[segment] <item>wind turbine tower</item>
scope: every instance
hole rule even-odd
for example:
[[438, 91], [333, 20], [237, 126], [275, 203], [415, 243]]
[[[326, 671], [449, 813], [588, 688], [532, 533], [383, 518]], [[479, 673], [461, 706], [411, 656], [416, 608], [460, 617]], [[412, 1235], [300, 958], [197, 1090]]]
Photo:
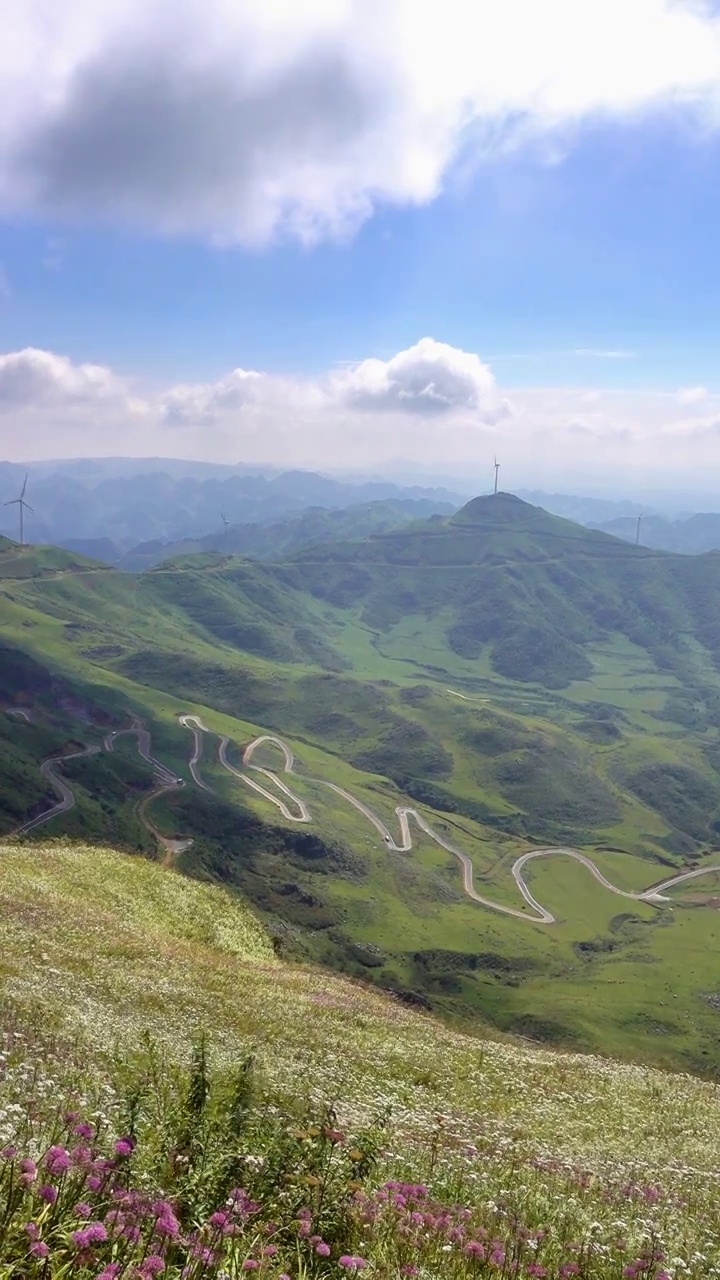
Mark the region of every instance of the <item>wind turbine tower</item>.
[[497, 495], [498, 491], [498, 476], [500, 465], [496, 457], [495, 459], [494, 464], [495, 477], [494, 480], [494, 495]]
[[24, 510], [26, 509], [32, 514], [34, 514], [33, 509], [24, 500], [28, 479], [28, 473], [26, 473], [20, 496], [16, 499], [4, 503], [5, 506], [15, 505], [19, 505], [20, 547], [24, 546]]
[[639, 545], [640, 540], [641, 522], [642, 524], [643, 515], [642, 513], [637, 517], [637, 522], [635, 544], [636, 546]]
[[223, 523], [225, 536], [227, 539], [228, 530], [230, 523], [229, 519], [221, 512], [221, 519]]

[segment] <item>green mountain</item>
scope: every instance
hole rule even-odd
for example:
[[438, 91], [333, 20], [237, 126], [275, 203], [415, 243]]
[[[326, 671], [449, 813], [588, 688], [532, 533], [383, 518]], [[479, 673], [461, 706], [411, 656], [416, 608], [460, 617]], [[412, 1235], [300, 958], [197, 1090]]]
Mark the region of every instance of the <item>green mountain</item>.
[[297, 554], [298, 570], [282, 575], [288, 583], [305, 587], [319, 597], [344, 608], [360, 608], [362, 620], [385, 631], [412, 616], [442, 619], [445, 643], [458, 658], [477, 659], [486, 651], [495, 672], [510, 679], [537, 682], [548, 688], [562, 688], [593, 673], [588, 647], [616, 634], [645, 651], [652, 662], [673, 672], [692, 665], [692, 639], [700, 642], [713, 662], [720, 661], [720, 558], [706, 556], [689, 564], [685, 559], [654, 553], [546, 513], [508, 494], [475, 499], [449, 519], [379, 535], [363, 543], [336, 544], [319, 555], [316, 548]]
[[268, 523], [230, 524], [226, 530], [195, 539], [171, 544], [159, 541], [138, 545], [118, 560], [118, 567], [132, 572], [141, 571], [181, 555], [212, 551], [268, 560], [290, 554], [303, 547], [350, 538], [364, 538], [378, 532], [401, 527], [437, 514], [450, 514], [456, 507], [451, 503], [426, 499], [389, 499], [358, 504], [337, 510], [314, 506], [290, 519]]
[[[215, 552], [178, 558], [140, 575], [125, 574], [49, 548], [0, 548], [0, 769], [0, 832], [57, 809], [22, 839], [59, 835], [115, 845], [169, 862], [194, 877], [219, 881], [255, 903], [284, 954], [322, 962], [471, 1026], [478, 1017], [537, 1039], [704, 1070], [720, 1065], [714, 996], [720, 985], [713, 909], [715, 876], [680, 881], [664, 903], [637, 896], [657, 884], [712, 865], [720, 822], [718, 559], [653, 554], [500, 495], [474, 501], [459, 512], [360, 540], [322, 543], [266, 564]], [[551, 847], [579, 850], [611, 887], [562, 851], [522, 865], [522, 855]], [[42, 761], [65, 754], [73, 758], [39, 773]], [[394, 811], [417, 810], [406, 831]], [[668, 1006], [668, 991], [682, 999], [682, 1016]], [[271, 735], [287, 745], [293, 773]], [[64, 809], [59, 778], [75, 801]], [[242, 752], [262, 737], [246, 764]]]

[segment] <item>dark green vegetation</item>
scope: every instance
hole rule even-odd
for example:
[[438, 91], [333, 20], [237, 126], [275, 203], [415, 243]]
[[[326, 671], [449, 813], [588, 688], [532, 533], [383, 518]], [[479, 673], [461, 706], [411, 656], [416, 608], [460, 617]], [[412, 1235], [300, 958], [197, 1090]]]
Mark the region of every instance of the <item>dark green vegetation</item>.
[[[371, 824], [323, 782], [343, 787], [393, 825], [395, 805], [417, 804], [436, 831], [472, 857], [477, 891], [502, 904], [523, 907], [510, 870], [519, 854], [536, 846], [567, 845], [587, 850], [612, 883], [635, 892], [712, 858], [720, 827], [720, 558], [652, 554], [501, 495], [473, 501], [460, 512], [355, 541], [323, 542], [267, 564], [213, 551], [177, 558], [139, 576], [123, 574], [50, 549], [0, 548], [0, 701], [7, 708], [29, 708], [34, 723], [0, 716], [4, 784], [0, 832], [43, 807], [44, 786], [36, 766], [67, 743], [100, 743], [108, 729], [140, 716], [152, 735], [153, 753], [186, 780], [186, 787], [151, 801], [152, 822], [167, 836], [193, 840], [178, 862], [188, 874], [222, 881], [249, 896], [270, 924], [279, 949], [362, 977], [463, 1022], [480, 1015], [525, 1036], [712, 1071], [720, 1066], [720, 1022], [713, 1000], [720, 987], [714, 903], [719, 875], [677, 889], [672, 909], [624, 900], [602, 888], [582, 866], [561, 857], [533, 862], [526, 871], [534, 893], [559, 921], [549, 928], [489, 911], [466, 898], [456, 860], [423, 836], [409, 854], [390, 852]], [[114, 752], [72, 761], [64, 768], [79, 803], [40, 834], [70, 833], [153, 854], [155, 842], [137, 813], [153, 783], [128, 736]], [[265, 731], [289, 741], [298, 760], [292, 786], [310, 808], [311, 825], [297, 826], [221, 768], [209, 737], [199, 767], [211, 794], [194, 786], [187, 765], [193, 739], [177, 716], [198, 713], [213, 733], [230, 738], [229, 759], [239, 769], [243, 745]], [[253, 762], [277, 770], [282, 757], [268, 744]]]

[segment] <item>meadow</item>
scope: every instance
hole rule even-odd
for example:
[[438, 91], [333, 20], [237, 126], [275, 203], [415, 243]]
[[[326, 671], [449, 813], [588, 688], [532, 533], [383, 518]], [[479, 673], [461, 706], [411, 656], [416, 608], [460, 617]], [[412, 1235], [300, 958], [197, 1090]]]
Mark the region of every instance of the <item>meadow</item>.
[[366, 1274], [387, 1280], [485, 1276], [601, 1280], [695, 1280], [720, 1273], [717, 1089], [711, 1082], [587, 1056], [544, 1051], [521, 1041], [462, 1034], [366, 986], [280, 960], [262, 924], [231, 894], [126, 855], [58, 841], [28, 846], [5, 844], [0, 848], [0, 965], [4, 1029], [0, 1058], [0, 1276], [227, 1277], [253, 1272], [270, 1280]]

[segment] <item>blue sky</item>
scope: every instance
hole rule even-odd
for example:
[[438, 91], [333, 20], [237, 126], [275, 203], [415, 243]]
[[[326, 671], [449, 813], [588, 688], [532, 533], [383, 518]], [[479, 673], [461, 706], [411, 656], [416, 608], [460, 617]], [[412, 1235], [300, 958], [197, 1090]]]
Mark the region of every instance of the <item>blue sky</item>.
[[[429, 333], [490, 360], [499, 377], [516, 385], [591, 381], [610, 386], [681, 386], [689, 382], [717, 383], [720, 345], [720, 140], [714, 136], [693, 138], [682, 124], [661, 114], [631, 126], [620, 124], [584, 128], [563, 161], [549, 166], [531, 154], [495, 161], [461, 182], [449, 178], [446, 191], [426, 207], [380, 210], [348, 244], [216, 248], [186, 236], [173, 238], [15, 218], [0, 227], [0, 252], [9, 292], [0, 305], [0, 346], [42, 346], [82, 359], [170, 378], [212, 378], [239, 364], [268, 370], [318, 373], [337, 361], [389, 356]], [[633, 359], [578, 358], [577, 349], [633, 352]]]
[[[164, 0], [147, 14], [137, 4], [73, 0], [48, 31], [40, 0], [17, 1], [14, 62], [0, 63], [11, 123], [0, 139], [0, 455], [27, 457], [27, 423], [35, 428], [35, 453], [143, 451], [274, 461], [374, 466], [408, 457], [427, 467], [448, 456], [453, 466], [499, 445], [534, 468], [554, 440], [571, 446], [578, 470], [625, 456], [634, 471], [691, 455], [700, 470], [716, 463], [720, 330], [720, 28], [716, 6], [653, 0], [586, 0], [583, 25], [567, 0], [508, 0], [506, 27], [488, 4], [456, 0], [423, 8], [424, 27], [404, 0], [359, 5], [347, 0], [243, 0], [232, 15], [223, 0], [179, 3], [176, 40], [170, 41]], [[390, 13], [403, 40], [389, 48], [379, 29]], [[248, 31], [266, 58], [246, 66]], [[528, 26], [528, 48], [517, 47], [517, 20]], [[486, 67], [466, 47], [490, 50]]]

